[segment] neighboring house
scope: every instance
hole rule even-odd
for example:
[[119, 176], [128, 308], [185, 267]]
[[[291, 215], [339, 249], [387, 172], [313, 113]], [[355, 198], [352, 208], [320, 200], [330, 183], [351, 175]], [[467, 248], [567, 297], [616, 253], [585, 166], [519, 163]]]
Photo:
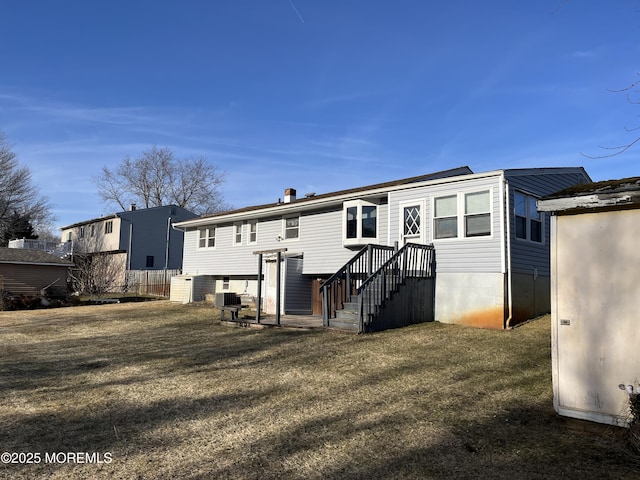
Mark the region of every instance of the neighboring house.
[[23, 238], [21, 239], [16, 239], [8, 241], [8, 248], [25, 249], [39, 250], [56, 255], [59, 251], [61, 254], [61, 246], [60, 242], [51, 240], [31, 239]]
[[66, 292], [67, 273], [69, 268], [73, 265], [71, 262], [41, 251], [37, 250], [6, 248], [0, 248], [0, 290], [15, 295], [37, 296], [47, 287]]
[[[297, 199], [295, 189], [286, 189], [283, 201], [193, 219], [175, 225], [185, 230], [183, 273], [192, 279], [205, 278], [210, 290], [258, 295], [258, 267], [265, 273], [260, 289], [267, 313], [274, 312], [274, 290], [281, 290], [280, 310], [285, 313], [324, 314], [325, 325], [330, 325], [341, 309], [354, 300], [366, 277], [376, 272], [397, 272], [400, 265], [382, 264], [390, 259], [394, 247], [400, 248], [405, 244], [433, 244], [435, 252], [435, 297], [424, 308], [432, 308], [435, 320], [494, 328], [507, 328], [516, 323], [549, 311], [549, 217], [536, 212], [536, 199], [568, 186], [589, 182], [589, 177], [583, 168], [508, 169], [475, 174], [466, 166], [442, 172], [320, 195], [309, 194]], [[360, 331], [364, 330], [362, 316], [374, 317], [381, 309], [389, 308], [394, 292], [387, 291], [375, 311], [364, 311], [360, 301]], [[277, 282], [272, 252], [280, 250], [283, 260], [282, 278]], [[379, 245], [367, 253], [357, 253], [369, 244]], [[258, 266], [259, 252], [266, 256], [266, 264]], [[320, 288], [329, 279], [332, 290]], [[202, 295], [190, 294], [188, 298], [199, 301]], [[370, 260], [350, 260], [359, 254]], [[414, 256], [427, 255], [417, 249]]]
[[640, 321], [638, 315], [640, 308], [640, 271], [638, 267], [638, 240], [640, 236], [640, 177], [595, 183], [572, 188], [546, 197], [538, 203], [538, 210], [551, 213], [552, 333], [552, 359], [554, 406], [559, 414], [608, 424], [623, 425], [629, 418], [628, 394], [624, 389], [631, 386], [636, 393], [640, 387]]
[[120, 284], [124, 284], [124, 275], [126, 270], [145, 270], [178, 269], [182, 268], [183, 240], [184, 236], [182, 231], [173, 228], [173, 224], [197, 217], [193, 213], [173, 205], [140, 209], [136, 209], [134, 204], [130, 210], [76, 223], [61, 228], [62, 234], [62, 241], [68, 254], [92, 254], [108, 255], [120, 265], [123, 278]]

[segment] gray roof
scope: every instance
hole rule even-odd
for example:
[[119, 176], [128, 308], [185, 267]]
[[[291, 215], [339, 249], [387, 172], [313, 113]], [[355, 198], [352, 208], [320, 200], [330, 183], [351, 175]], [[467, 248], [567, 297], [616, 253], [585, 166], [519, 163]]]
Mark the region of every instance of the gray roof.
[[8, 248], [0, 248], [0, 263], [38, 264], [39, 265], [49, 265], [72, 266], [73, 263], [40, 250]]
[[538, 210], [556, 212], [572, 212], [587, 211], [598, 209], [640, 208], [640, 176], [614, 180], [610, 180], [576, 185], [542, 198], [538, 203]]

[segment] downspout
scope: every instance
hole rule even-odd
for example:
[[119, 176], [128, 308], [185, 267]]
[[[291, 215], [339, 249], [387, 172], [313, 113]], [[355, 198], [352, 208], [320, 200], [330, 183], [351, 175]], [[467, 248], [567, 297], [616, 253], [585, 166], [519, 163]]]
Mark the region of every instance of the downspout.
[[506, 214], [504, 218], [506, 222], [506, 260], [508, 301], [508, 315], [505, 321], [505, 329], [510, 329], [513, 315], [512, 282], [512, 266], [511, 262], [512, 258], [511, 251], [511, 230], [510, 228], [511, 220], [510, 192], [509, 183], [504, 179], [505, 191], [505, 206]]
[[172, 225], [171, 220], [172, 220], [170, 215], [167, 220], [166, 241], [165, 262], [164, 270], [168, 270], [169, 254], [170, 237], [171, 225]]

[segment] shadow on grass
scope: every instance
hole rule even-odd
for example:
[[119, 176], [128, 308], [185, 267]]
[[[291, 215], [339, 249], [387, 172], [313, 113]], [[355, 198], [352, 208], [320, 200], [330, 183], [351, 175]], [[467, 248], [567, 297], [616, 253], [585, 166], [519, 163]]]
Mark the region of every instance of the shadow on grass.
[[[213, 327], [208, 319], [172, 319], [153, 324], [151, 313], [148, 325], [126, 325], [106, 333], [57, 338], [44, 331], [33, 341], [0, 358], [3, 403], [43, 401], [12, 416], [0, 415], [0, 451], [112, 451], [116, 460], [103, 475], [124, 478], [291, 478], [295, 479], [446, 478], [532, 479], [553, 478], [635, 478], [640, 465], [612, 433], [575, 432], [553, 412], [549, 392], [538, 392], [540, 384], [550, 389], [548, 338], [530, 341], [521, 334], [480, 332], [431, 324], [363, 337], [304, 331], [253, 331]], [[69, 465], [0, 466], [0, 477], [7, 472], [27, 478], [48, 475], [72, 478], [95, 477], [93, 469], [80, 471]], [[104, 397], [85, 405], [82, 398], [92, 389]], [[447, 349], [436, 355], [430, 353], [438, 342], [447, 342]], [[502, 397], [516, 390], [518, 401], [505, 402]], [[497, 339], [501, 348], [492, 349], [490, 339]], [[173, 385], [172, 378], [189, 380]], [[129, 389], [139, 393], [128, 396]]]

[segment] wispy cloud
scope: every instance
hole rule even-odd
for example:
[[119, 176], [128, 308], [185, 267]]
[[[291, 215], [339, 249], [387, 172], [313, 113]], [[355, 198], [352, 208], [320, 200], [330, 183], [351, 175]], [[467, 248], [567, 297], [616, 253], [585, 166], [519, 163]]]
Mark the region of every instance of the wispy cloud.
[[586, 50], [578, 50], [574, 51], [569, 55], [573, 58], [580, 59], [587, 59], [599, 57], [604, 53], [605, 49], [603, 46], [600, 46], [595, 48]]

